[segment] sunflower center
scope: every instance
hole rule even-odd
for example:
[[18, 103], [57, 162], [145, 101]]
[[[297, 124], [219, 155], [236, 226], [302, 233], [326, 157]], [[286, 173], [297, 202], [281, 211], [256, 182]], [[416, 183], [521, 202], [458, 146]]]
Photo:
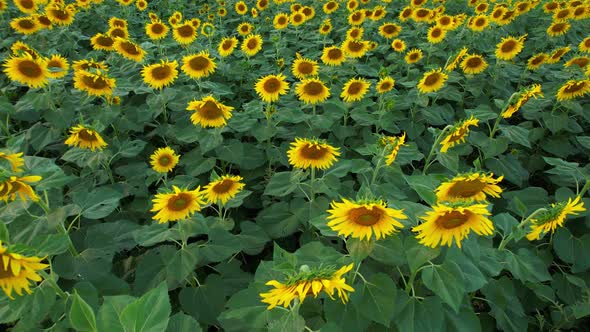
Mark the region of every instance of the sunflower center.
[[590, 62], [590, 59], [588, 58], [577, 58], [572, 61], [573, 64], [577, 65], [581, 68], [583, 68], [587, 66]]
[[27, 30], [29, 29], [33, 29], [35, 26], [34, 22], [32, 20], [28, 19], [23, 19], [18, 22], [18, 23], [20, 27]]
[[241, 4], [239, 4], [238, 7], [238, 11], [244, 11], [245, 10], [245, 6]]
[[356, 224], [363, 226], [371, 226], [377, 224], [380, 220], [383, 214], [383, 211], [375, 207], [369, 209], [363, 206], [362, 207], [354, 208], [349, 211], [348, 214], [349, 219]]
[[132, 55], [139, 55], [140, 53], [137, 47], [131, 43], [129, 42], [123, 42], [121, 45], [124, 51]]
[[308, 95], [315, 96], [322, 94], [324, 90], [324, 88], [322, 84], [318, 82], [308, 82], [303, 88], [304, 92]]
[[97, 141], [98, 140], [95, 133], [86, 129], [83, 129], [78, 132], [78, 134], [79, 138], [84, 141], [91, 142]]
[[330, 26], [328, 25], [323, 25], [322, 27], [322, 31], [326, 32], [330, 30]]
[[432, 86], [439, 82], [440, 78], [440, 74], [438, 73], [433, 73], [429, 75], [428, 75], [425, 80], [424, 85], [428, 86]]
[[353, 82], [348, 88], [347, 91], [349, 94], [354, 95], [359, 94], [361, 91], [363, 86], [361, 83], [357, 82]]
[[33, 78], [41, 77], [43, 74], [41, 67], [35, 62], [31, 60], [22, 60], [18, 65], [18, 69], [20, 73], [28, 77]]
[[172, 159], [168, 156], [162, 156], [158, 159], [158, 163], [162, 166], [168, 166], [170, 164], [171, 160]]
[[204, 69], [208, 68], [209, 64], [210, 63], [208, 59], [202, 56], [198, 56], [193, 58], [189, 61], [189, 66], [194, 70], [199, 71], [206, 70]]
[[441, 36], [442, 32], [442, 30], [440, 28], [436, 28], [432, 30], [431, 35], [433, 38], [437, 38]]
[[336, 4], [335, 2], [329, 2], [326, 7], [329, 10], [331, 10], [335, 8]]
[[449, 25], [451, 22], [451, 18], [447, 16], [444, 16], [439, 19], [439, 24], [445, 26]]
[[151, 28], [152, 33], [156, 34], [160, 34], [163, 33], [164, 29], [163, 25], [159, 23], [156, 23], [152, 25]]
[[391, 34], [396, 32], [397, 31], [396, 27], [392, 24], [388, 24], [383, 27], [383, 31], [387, 34]]
[[231, 40], [227, 40], [223, 42], [222, 47], [223, 50], [228, 50], [232, 48], [233, 44]]
[[387, 90], [391, 88], [391, 83], [389, 82], [385, 82], [381, 83], [381, 87], [380, 85], [381, 90]]
[[484, 26], [486, 22], [487, 21], [483, 18], [478, 18], [475, 22], [475, 26], [480, 27]]
[[225, 179], [213, 186], [212, 189], [215, 193], [220, 194], [228, 193], [234, 185], [234, 181], [230, 179]]
[[328, 58], [334, 60], [340, 59], [342, 56], [342, 51], [339, 49], [332, 49], [328, 51]]
[[476, 68], [478, 67], [482, 64], [482, 60], [478, 57], [472, 57], [467, 60], [466, 65], [469, 68]]
[[462, 213], [457, 211], [453, 211], [440, 216], [437, 220], [437, 224], [445, 229], [453, 229], [459, 227], [464, 224], [470, 219], [471, 213], [465, 210], [466, 213]]
[[113, 26], [115, 27], [119, 27], [123, 28], [126, 27], [126, 22], [122, 20], [115, 19], [114, 21], [113, 19]]
[[553, 24], [552, 31], [555, 32], [561, 32], [566, 29], [566, 24], [564, 23], [558, 23], [554, 25]]
[[300, 154], [304, 159], [318, 160], [322, 159], [328, 154], [329, 150], [329, 149], [318, 144], [311, 143], [301, 147]]
[[252, 39], [249, 39], [246, 45], [248, 49], [252, 50], [258, 47], [258, 41], [254, 38], [250, 38]]
[[189, 25], [190, 24], [186, 24], [176, 29], [178, 33], [181, 37], [191, 37], [193, 36], [195, 31], [193, 26]]
[[42, 15], [37, 18], [40, 23], [45, 26], [49, 26], [51, 25], [51, 21], [49, 19], [46, 15]]
[[303, 16], [301, 14], [297, 13], [297, 14], [293, 16], [293, 21], [296, 23], [298, 23], [302, 21], [303, 20]]
[[359, 37], [360, 33], [360, 30], [359, 29], [355, 29], [351, 31], [350, 36], [355, 39]]
[[362, 13], [360, 12], [356, 12], [358, 13], [354, 13], [351, 18], [353, 22], [354, 21], [358, 21], [362, 19]]
[[111, 37], [105, 36], [99, 36], [96, 40], [98, 44], [105, 47], [109, 47], [113, 46], [114, 42], [114, 41]]
[[192, 199], [190, 195], [185, 193], [180, 193], [174, 196], [175, 197], [170, 198], [167, 204], [168, 209], [172, 210], [173, 211], [182, 211], [189, 207], [189, 206], [192, 201]]
[[20, 0], [19, 2], [22, 7], [26, 9], [30, 9], [34, 8], [34, 1], [30, 0]]
[[250, 29], [247, 25], [244, 25], [240, 27], [241, 32], [246, 33], [247, 33], [251, 30]]
[[277, 22], [279, 25], [283, 25], [287, 23], [287, 21], [286, 17], [282, 16], [278, 18]]
[[416, 11], [416, 13], [417, 17], [422, 18], [423, 18], [429, 15], [429, 11], [425, 9], [420, 9]]
[[570, 12], [569, 9], [566, 9], [559, 11], [556, 17], [560, 19], [562, 19], [568, 16]]
[[414, 61], [418, 59], [419, 55], [418, 53], [411, 53], [409, 56], [410, 61]]
[[124, 30], [120, 28], [114, 28], [116, 29], [112, 29], [109, 33], [112, 37], [116, 37], [125, 38], [126, 34]]
[[565, 87], [564, 92], [567, 93], [574, 93], [583, 90], [585, 86], [585, 82], [575, 82]]
[[541, 63], [545, 60], [545, 56], [541, 56], [543, 55], [539, 56], [533, 59], [531, 62], [532, 65], [537, 65]]
[[349, 42], [348, 47], [352, 52], [359, 52], [363, 50], [364, 48], [364, 43], [354, 41], [350, 41], [352, 42]]
[[222, 111], [217, 105], [217, 104], [212, 101], [209, 100], [204, 103], [204, 105], [199, 109], [199, 113], [202, 117], [210, 120], [217, 119], [222, 116]]
[[263, 86], [264, 90], [268, 93], [274, 93], [278, 92], [281, 86], [281, 82], [276, 78], [270, 78], [265, 81]]
[[408, 8], [409, 9], [405, 9], [402, 13], [402, 17], [404, 18], [407, 18], [411, 16], [412, 14], [412, 9]]
[[554, 2], [551, 2], [547, 4], [546, 7], [549, 10], [555, 10], [558, 6], [558, 4]]
[[312, 13], [311, 9], [308, 7], [307, 7], [303, 9], [302, 12], [305, 16], [310, 16]]
[[61, 9], [53, 9], [52, 12], [54, 16], [55, 17], [59, 20], [60, 20], [64, 21], [69, 19], [70, 17], [69, 13], [65, 10]]
[[513, 40], [509, 40], [509, 41], [504, 42], [501, 47], [501, 51], [505, 53], [507, 53], [511, 52], [516, 48], [517, 42]]
[[497, 9], [499, 10], [495, 10], [492, 14], [492, 17], [496, 19], [500, 18], [504, 13], [502, 9]]
[[96, 90], [100, 90], [104, 89], [108, 87], [108, 83], [107, 82], [103, 77], [99, 76], [84, 75], [82, 78], [82, 82], [83, 81], [85, 86], [89, 87]]
[[[0, 280], [4, 280], [10, 278], [15, 277], [10, 268], [11, 263], [7, 264], [7, 268], [4, 267], [4, 264], [0, 264]], [[3, 255], [2, 258], [6, 257], [7, 256]]]
[[161, 66], [155, 67], [151, 72], [153, 78], [157, 80], [163, 80], [168, 79], [171, 75], [171, 68], [167, 65], [163, 65]]
[[467, 198], [475, 195], [479, 193], [486, 187], [486, 183], [478, 180], [470, 180], [466, 181], [460, 181], [452, 185], [449, 190], [449, 194], [450, 196]]
[[52, 60], [48, 62], [47, 65], [48, 68], [54, 68], [63, 69], [64, 66], [60, 60]]
[[375, 9], [374, 16], [377, 17], [381, 17], [382, 14], [383, 16], [383, 10], [379, 9], [377, 9], [376, 11]]
[[580, 6], [574, 9], [574, 13], [572, 13], [576, 16], [580, 16], [584, 14], [586, 10], [584, 7]]
[[300, 63], [299, 63], [297, 68], [300, 73], [304, 75], [309, 75], [313, 72], [314, 66], [310, 63], [305, 61]]

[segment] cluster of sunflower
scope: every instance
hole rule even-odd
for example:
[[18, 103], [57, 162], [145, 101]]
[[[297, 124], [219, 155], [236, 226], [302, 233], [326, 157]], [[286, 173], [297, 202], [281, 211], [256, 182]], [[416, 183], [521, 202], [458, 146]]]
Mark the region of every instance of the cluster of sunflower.
[[[55, 26], [67, 26], [72, 24], [77, 11], [82, 7], [76, 7], [85, 1], [80, 1], [76, 4], [67, 4], [62, 0], [17, 0], [13, 2], [19, 10], [25, 14], [29, 14], [29, 16], [18, 17], [13, 19], [10, 24], [13, 30], [24, 35], [29, 35], [45, 29], [51, 29]], [[6, 1], [2, 0], [0, 3], [0, 14], [7, 8]], [[100, 3], [105, 0], [93, 1], [95, 3]]]

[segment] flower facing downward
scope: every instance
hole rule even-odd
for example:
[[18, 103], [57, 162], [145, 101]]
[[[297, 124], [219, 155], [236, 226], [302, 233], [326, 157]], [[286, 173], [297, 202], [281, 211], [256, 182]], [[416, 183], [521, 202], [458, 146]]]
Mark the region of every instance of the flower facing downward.
[[291, 147], [288, 152], [289, 162], [293, 167], [302, 169], [315, 168], [325, 170], [332, 166], [337, 159], [336, 157], [340, 156], [339, 149], [315, 139], [306, 139], [296, 138], [294, 142], [291, 143]]
[[221, 205], [224, 205], [238, 193], [244, 188], [245, 184], [239, 181], [244, 179], [240, 176], [225, 175], [208, 184], [204, 189], [206, 195], [207, 201], [213, 203], [217, 203], [221, 200]]
[[441, 152], [446, 153], [449, 148], [466, 140], [466, 136], [468, 135], [470, 131], [469, 126], [477, 126], [480, 121], [472, 116], [468, 119], [460, 122], [455, 125], [450, 134], [447, 135], [440, 143], [442, 146], [440, 150]]
[[137, 62], [141, 62], [146, 53], [140, 46], [128, 40], [121, 38], [116, 38], [114, 45], [115, 50], [121, 55], [126, 58]]
[[202, 198], [202, 193], [199, 186], [194, 190], [181, 189], [176, 186], [173, 186], [173, 193], [163, 193], [157, 194], [153, 201], [153, 208], [149, 211], [153, 212], [157, 212], [153, 217], [153, 219], [158, 221], [159, 224], [181, 220], [191, 216], [196, 212], [201, 210], [201, 206], [205, 204]]
[[227, 125], [227, 120], [231, 118], [233, 107], [225, 105], [218, 101], [213, 96], [207, 96], [200, 100], [190, 101], [186, 110], [193, 111], [191, 118], [192, 124], [199, 125], [204, 128], [209, 127], [221, 127]]
[[432, 211], [427, 212], [422, 218], [425, 222], [411, 229], [419, 234], [415, 235], [421, 244], [432, 248], [446, 245], [450, 247], [454, 241], [460, 249], [461, 243], [468, 235], [472, 231], [479, 235], [492, 235], [494, 228], [492, 222], [486, 216], [491, 215], [487, 208], [487, 204], [474, 204], [473, 202], [466, 201], [453, 204], [438, 204], [432, 207]]
[[525, 104], [532, 98], [543, 97], [543, 93], [542, 93], [540, 84], [535, 84], [530, 87], [526, 89], [519, 94], [519, 97], [515, 103], [511, 103], [502, 113], [501, 116], [504, 118], [509, 118], [521, 108]]
[[27, 183], [32, 183], [40, 181], [43, 178], [40, 176], [28, 176], [20, 177], [12, 176], [0, 183], [0, 199], [4, 200], [5, 202], [9, 200], [14, 201], [18, 196], [22, 201], [26, 201], [28, 198], [35, 202], [39, 200], [39, 197], [35, 193], [32, 187]]
[[179, 157], [174, 150], [169, 147], [163, 147], [165, 148], [160, 148], [155, 151], [150, 157], [151, 160], [150, 163], [155, 171], [161, 173], [166, 173], [172, 171], [179, 161]]
[[567, 202], [553, 203], [546, 211], [542, 212], [536, 217], [531, 220], [532, 224], [530, 233], [527, 235], [527, 239], [531, 241], [539, 239], [544, 234], [549, 232], [554, 233], [558, 226], [562, 227], [564, 222], [568, 215], [576, 215], [580, 212], [587, 211], [584, 207], [584, 203], [580, 201], [580, 197], [576, 196], [574, 200], [569, 197]]
[[437, 201], [453, 201], [466, 200], [485, 201], [488, 196], [499, 198], [502, 190], [497, 184], [503, 179], [503, 175], [498, 178], [493, 178], [493, 174], [486, 175], [486, 174], [476, 172], [456, 176], [448, 181], [442, 183], [436, 190]]
[[70, 136], [66, 139], [65, 144], [72, 146], [76, 146], [83, 149], [90, 149], [92, 152], [96, 149], [101, 150], [108, 145], [103, 139], [98, 132], [85, 126], [80, 124], [70, 130]]
[[390, 136], [386, 136], [381, 139], [381, 144], [385, 145], [385, 149], [391, 149], [387, 156], [386, 161], [386, 165], [392, 165], [396, 158], [399, 152], [400, 148], [404, 145], [406, 137], [406, 133], [403, 133], [400, 137]]
[[260, 97], [264, 102], [273, 102], [278, 100], [280, 96], [288, 93], [289, 89], [289, 85], [286, 81], [286, 77], [282, 74], [276, 75], [268, 75], [261, 78], [256, 82], [255, 86], [255, 90]]
[[24, 165], [23, 154], [22, 152], [11, 154], [0, 152], [0, 160], [4, 159], [5, 160], [9, 163], [13, 172], [21, 172], [23, 171], [22, 166]]
[[275, 306], [280, 305], [287, 308], [294, 299], [299, 299], [300, 303], [303, 303], [307, 295], [312, 295], [316, 297], [323, 291], [333, 300], [335, 291], [343, 303], [348, 302], [348, 292], [354, 292], [354, 288], [347, 284], [345, 279], [341, 276], [353, 269], [353, 264], [349, 264], [337, 270], [333, 267], [324, 267], [310, 268], [306, 266], [302, 267], [301, 271], [291, 276], [283, 283], [273, 279], [265, 284], [275, 287], [266, 293], [261, 293], [262, 302], [269, 305], [267, 310], [272, 310]]
[[41, 281], [42, 279], [37, 273], [37, 271], [43, 270], [50, 265], [42, 263], [41, 262], [44, 258], [33, 256], [29, 257], [19, 254], [10, 252], [7, 248], [3, 246], [2, 241], [0, 241], [0, 286], [4, 292], [10, 299], [15, 299], [12, 295], [13, 289], [19, 296], [23, 295], [23, 290], [29, 294], [31, 294], [30, 285], [30, 281]]
[[404, 227], [397, 219], [407, 219], [402, 210], [398, 210], [387, 207], [385, 202], [381, 200], [364, 202], [365, 201], [356, 202], [343, 199], [342, 202], [331, 202], [331, 209], [327, 211], [330, 215], [326, 218], [330, 221], [327, 224], [331, 229], [346, 237], [350, 236], [362, 240], [371, 240], [374, 233], [376, 240], [384, 238], [394, 233]]

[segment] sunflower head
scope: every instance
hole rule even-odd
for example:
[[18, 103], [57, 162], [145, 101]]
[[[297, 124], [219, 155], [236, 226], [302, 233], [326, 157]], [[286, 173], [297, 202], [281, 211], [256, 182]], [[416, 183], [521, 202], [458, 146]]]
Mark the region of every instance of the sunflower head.
[[173, 37], [175, 41], [182, 45], [187, 45], [193, 42], [197, 37], [197, 30], [190, 21], [184, 21], [184, 22], [173, 27]]
[[327, 100], [330, 96], [330, 91], [324, 84], [321, 80], [313, 78], [309, 78], [303, 80], [296, 86], [295, 91], [299, 99], [308, 104], [315, 104], [323, 102]]
[[324, 48], [322, 54], [321, 59], [324, 64], [331, 66], [338, 66], [342, 64], [346, 59], [345, 53], [340, 47], [336, 46], [331, 46]]
[[99, 97], [102, 96], [110, 96], [112, 93], [116, 85], [115, 79], [107, 76], [106, 72], [98, 70], [95, 71], [96, 73], [86, 70], [76, 70], [74, 73], [74, 87], [79, 90], [84, 91], [90, 95]]
[[489, 66], [483, 57], [483, 56], [475, 54], [466, 55], [461, 63], [461, 67], [464, 73], [473, 75], [481, 73]]
[[224, 175], [208, 184], [204, 189], [206, 196], [208, 202], [213, 203], [224, 205], [238, 193], [244, 188], [245, 184], [241, 182], [244, 179], [240, 176]]
[[308, 139], [296, 138], [294, 142], [291, 143], [291, 147], [288, 152], [289, 163], [294, 167], [304, 169], [312, 168], [324, 170], [332, 166], [340, 155], [339, 148], [336, 148], [324, 142], [317, 139]]
[[216, 70], [216, 65], [212, 58], [209, 55], [208, 51], [201, 51], [199, 53], [183, 57], [183, 64], [181, 68], [184, 73], [190, 77], [194, 79], [199, 79], [210, 75]]
[[3, 245], [2, 241], [0, 241], [0, 286], [8, 298], [15, 299], [12, 295], [13, 290], [19, 296], [23, 295], [23, 289], [26, 293], [31, 294], [30, 286], [31, 281], [36, 282], [41, 281], [42, 279], [37, 272], [46, 269], [49, 265], [41, 262], [45, 257], [27, 256], [13, 252], [8, 248]]
[[454, 125], [446, 136], [440, 143], [442, 146], [440, 150], [442, 153], [446, 153], [450, 147], [465, 141], [468, 134], [469, 134], [471, 126], [478, 126], [479, 120], [472, 116], [465, 120], [459, 122]]
[[438, 201], [455, 201], [464, 200], [485, 201], [488, 196], [499, 198], [502, 190], [497, 184], [502, 181], [503, 176], [494, 179], [493, 174], [487, 174], [476, 172], [472, 173], [460, 174], [449, 180], [444, 182], [436, 189], [436, 193]]
[[153, 64], [148, 66], [144, 66], [142, 70], [142, 75], [145, 83], [151, 87], [155, 89], [161, 89], [173, 83], [173, 82], [178, 76], [178, 69], [177, 71], [178, 64], [176, 60], [172, 61], [173, 62], [161, 60], [161, 63]]
[[449, 76], [441, 71], [443, 70], [439, 68], [438, 70], [432, 70], [425, 73], [423, 77], [418, 84], [417, 87], [420, 93], [425, 93], [434, 92], [439, 90], [443, 87], [445, 83]]
[[390, 76], [386, 76], [386, 77], [381, 78], [377, 84], [376, 89], [378, 93], [382, 94], [386, 92], [390, 91], [394, 88], [395, 84], [395, 80], [391, 77]]
[[423, 54], [421, 50], [419, 49], [412, 49], [406, 54], [404, 59], [407, 64], [411, 64], [416, 63], [422, 59]]
[[204, 128], [211, 127], [221, 127], [227, 125], [227, 120], [231, 118], [233, 107], [225, 105], [218, 101], [212, 96], [207, 96], [202, 99], [189, 102], [187, 109], [188, 111], [192, 111], [191, 120], [193, 124], [198, 125]]
[[307, 77], [314, 76], [318, 74], [319, 67], [316, 61], [306, 58], [299, 57], [292, 63], [292, 72], [294, 76], [300, 79], [303, 79]]
[[172, 148], [168, 147], [163, 147], [165, 148], [160, 148], [155, 151], [150, 157], [150, 163], [152, 167], [156, 172], [161, 173], [167, 173], [173, 170], [179, 161], [179, 157]]
[[150, 212], [157, 212], [153, 217], [153, 219], [158, 221], [159, 224], [182, 220], [191, 216], [196, 212], [201, 210], [202, 205], [204, 205], [203, 194], [199, 186], [195, 190], [182, 189], [176, 186], [173, 186], [173, 192], [169, 193], [160, 193], [152, 200], [153, 206]]
[[250, 35], [246, 37], [243, 41], [241, 45], [241, 49], [244, 54], [249, 57], [256, 55], [262, 48], [263, 41], [261, 35], [257, 34], [255, 35]]
[[278, 100], [280, 96], [288, 93], [289, 89], [289, 85], [286, 81], [286, 77], [282, 74], [276, 75], [268, 75], [261, 78], [256, 82], [255, 86], [255, 90], [260, 97], [263, 101], [268, 103], [273, 102]]
[[518, 38], [512, 37], [502, 38], [501, 42], [497, 44], [495, 54], [498, 59], [505, 60], [510, 60], [517, 56], [522, 50], [524, 46], [524, 42], [526, 37], [526, 34]]
[[115, 50], [121, 55], [126, 58], [137, 62], [141, 62], [146, 53], [140, 46], [128, 40], [118, 37], [117, 37], [114, 44]]
[[165, 23], [158, 19], [155, 19], [155, 20], [145, 26], [146, 33], [150, 39], [155, 40], [159, 40], [165, 37], [167, 34], [169, 30], [168, 26]]
[[41, 58], [33, 58], [30, 54], [26, 53], [21, 56], [15, 57], [15, 56], [8, 58], [4, 64], [4, 72], [6, 73], [10, 80], [24, 84], [32, 88], [39, 88], [48, 84], [49, 73], [46, 60]]
[[590, 79], [584, 79], [582, 80], [571, 80], [567, 82], [559, 88], [556, 96], [558, 101], [570, 100], [576, 98], [589, 94], [590, 94]]
[[541, 212], [531, 219], [531, 230], [527, 237], [531, 241], [539, 239], [545, 234], [550, 232], [554, 233], [557, 227], [562, 227], [566, 219], [570, 215], [576, 215], [580, 212], [586, 211], [584, 203], [580, 201], [580, 196], [576, 196], [573, 201], [570, 197], [567, 202], [566, 201], [554, 203], [547, 207]]
[[346, 102], [352, 102], [362, 100], [362, 99], [370, 87], [370, 83], [364, 79], [360, 78], [360, 79], [354, 78], [346, 82], [342, 90], [340, 97]]

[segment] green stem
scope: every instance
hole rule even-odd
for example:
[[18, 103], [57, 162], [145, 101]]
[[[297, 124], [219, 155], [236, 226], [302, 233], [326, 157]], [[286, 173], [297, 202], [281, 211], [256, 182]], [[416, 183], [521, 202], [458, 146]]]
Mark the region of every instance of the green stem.
[[431, 148], [430, 152], [425, 161], [425, 165], [422, 174], [424, 175], [429, 167], [431, 162], [431, 160], [435, 153], [435, 151], [440, 142], [443, 138], [447, 131], [454, 127], [450, 125], [447, 125], [441, 132], [436, 139], [434, 143]]
[[512, 94], [508, 101], [506, 105], [502, 110], [498, 116], [490, 133], [489, 137], [492, 138], [493, 138], [498, 129], [500, 121], [503, 119], [502, 115], [509, 106], [510, 105], [513, 98], [517, 95], [518, 95], [518, 92], [516, 92]]
[[186, 219], [183, 219], [179, 221], [179, 230], [181, 237], [182, 244], [181, 247], [183, 250], [187, 245], [187, 238], [185, 233], [184, 232], [183, 223], [186, 222]]
[[590, 180], [587, 180], [585, 184], [581, 190], [578, 194], [577, 196], [581, 197], [585, 194], [588, 189], [590, 189]]
[[[542, 212], [546, 211], [546, 209], [544, 208], [539, 208], [530, 215], [518, 225], [517, 229], [520, 229], [524, 227], [533, 217]], [[498, 247], [498, 250], [503, 250], [508, 243], [514, 238], [516, 232], [512, 232], [508, 237], [504, 238], [503, 238]]]
[[46, 274], [48, 273], [43, 270], [38, 271], [38, 272], [44, 280], [48, 282], [51, 286], [57, 293], [60, 297], [68, 299], [69, 295], [60, 288], [50, 275]]
[[386, 149], [384, 148], [383, 148], [376, 165], [375, 169], [374, 169], [370, 184], [370, 187], [374, 184], [378, 176], [379, 171], [382, 166], [382, 163], [384, 159]]

